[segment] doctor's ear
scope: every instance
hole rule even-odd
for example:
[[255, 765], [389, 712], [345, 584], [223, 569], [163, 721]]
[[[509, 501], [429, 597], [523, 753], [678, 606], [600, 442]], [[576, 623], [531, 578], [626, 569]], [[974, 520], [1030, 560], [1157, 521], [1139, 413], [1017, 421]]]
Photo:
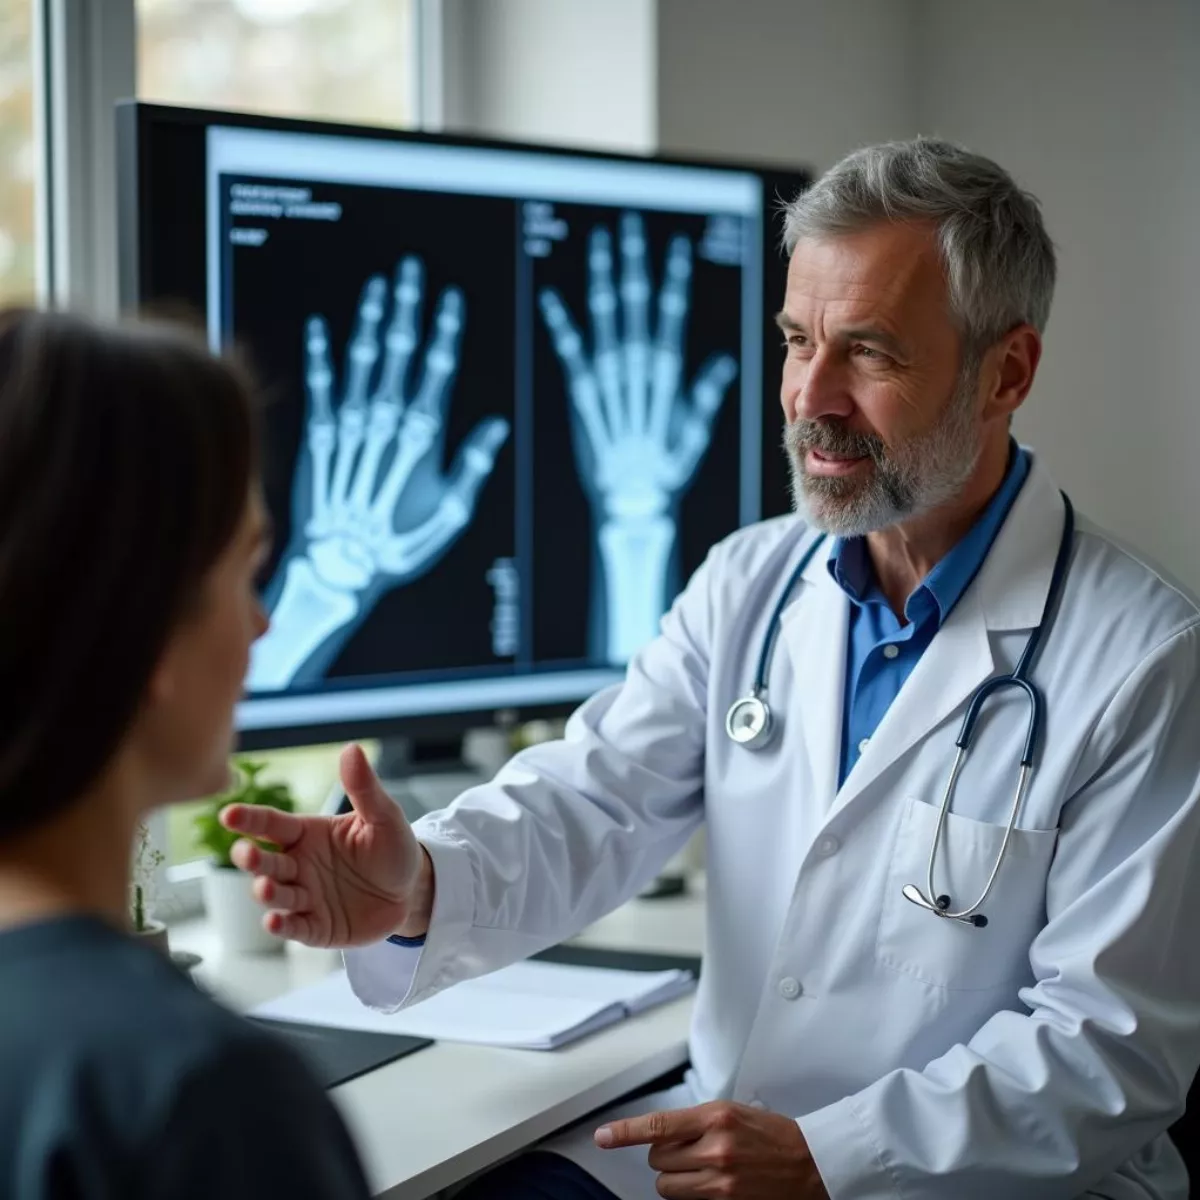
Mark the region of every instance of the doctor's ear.
[[981, 366], [980, 381], [982, 392], [982, 417], [986, 420], [1000, 418], [1007, 419], [1019, 408], [1031, 389], [1042, 352], [1041, 336], [1031, 324], [1021, 324], [1005, 335], [987, 351]]

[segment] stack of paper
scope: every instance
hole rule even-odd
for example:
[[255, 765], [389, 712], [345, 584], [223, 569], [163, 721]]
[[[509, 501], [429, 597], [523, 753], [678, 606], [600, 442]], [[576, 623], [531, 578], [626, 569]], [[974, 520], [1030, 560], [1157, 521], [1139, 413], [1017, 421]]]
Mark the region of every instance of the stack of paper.
[[366, 1007], [353, 996], [344, 971], [259, 1006], [250, 1014], [271, 1019], [514, 1048], [553, 1049], [635, 1013], [685, 994], [696, 985], [692, 973], [681, 970], [645, 972], [526, 961], [453, 986], [433, 997], [394, 1014], [383, 1014]]

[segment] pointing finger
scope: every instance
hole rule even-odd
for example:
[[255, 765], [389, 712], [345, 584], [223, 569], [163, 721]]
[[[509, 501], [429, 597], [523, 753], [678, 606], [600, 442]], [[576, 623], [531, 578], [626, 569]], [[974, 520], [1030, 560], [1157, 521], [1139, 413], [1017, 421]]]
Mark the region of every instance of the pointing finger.
[[704, 1115], [696, 1108], [652, 1112], [643, 1116], [615, 1121], [599, 1128], [593, 1137], [597, 1145], [606, 1148], [685, 1142], [698, 1139], [708, 1130]]

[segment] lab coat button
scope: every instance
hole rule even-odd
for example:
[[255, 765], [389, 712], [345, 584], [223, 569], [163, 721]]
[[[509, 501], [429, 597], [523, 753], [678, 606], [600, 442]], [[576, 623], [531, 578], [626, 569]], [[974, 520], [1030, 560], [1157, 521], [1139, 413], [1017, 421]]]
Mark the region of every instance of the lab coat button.
[[893, 644], [888, 644], [883, 649], [884, 657], [890, 660], [895, 659], [899, 653], [899, 649], [897, 645]]
[[749, 1106], [756, 1109], [763, 1110], [766, 1108], [766, 1104], [760, 1098], [755, 1097], [749, 1100]]
[[836, 853], [840, 847], [840, 843], [836, 837], [830, 836], [825, 836], [818, 840], [816, 849], [818, 854], [822, 857], [830, 857]]
[[860, 755], [865, 753], [870, 739], [864, 738], [859, 741], [857, 748]]
[[802, 989], [801, 985], [798, 980], [792, 977], [786, 977], [779, 981], [778, 988], [779, 992], [782, 997], [788, 1000], [793, 1000], [800, 996]]

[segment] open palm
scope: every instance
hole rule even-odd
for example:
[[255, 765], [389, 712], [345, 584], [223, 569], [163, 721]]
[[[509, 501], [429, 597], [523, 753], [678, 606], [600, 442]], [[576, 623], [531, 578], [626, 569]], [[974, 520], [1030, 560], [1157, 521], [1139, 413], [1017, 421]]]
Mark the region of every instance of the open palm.
[[385, 793], [358, 746], [345, 750], [341, 762], [342, 781], [354, 811], [336, 816], [298, 815], [258, 806], [230, 805], [219, 816], [225, 827], [251, 838], [273, 842], [279, 850], [267, 850], [254, 841], [240, 840], [231, 852], [235, 865], [255, 876], [254, 893], [269, 910], [264, 923], [271, 933], [315, 947], [350, 947], [375, 943], [387, 937], [414, 915], [412, 903], [426, 856], [398, 805]]

